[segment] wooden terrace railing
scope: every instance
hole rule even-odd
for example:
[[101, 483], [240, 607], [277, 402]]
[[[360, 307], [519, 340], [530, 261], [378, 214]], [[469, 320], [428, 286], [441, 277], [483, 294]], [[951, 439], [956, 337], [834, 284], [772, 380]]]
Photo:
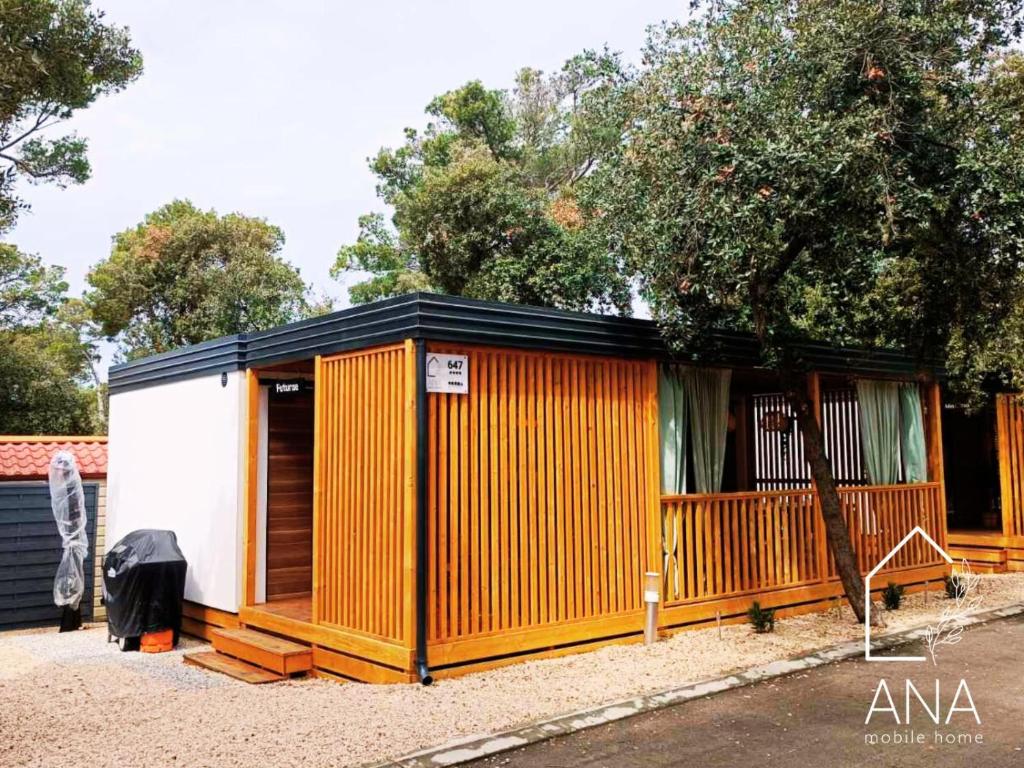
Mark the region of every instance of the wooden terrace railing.
[[[812, 489], [662, 496], [663, 593], [666, 606], [764, 593], [839, 580], [831, 556], [828, 552], [818, 497]], [[840, 489], [840, 500], [863, 573], [872, 568], [917, 524], [942, 546], [945, 539], [938, 482], [908, 485], [847, 487]], [[889, 572], [940, 564], [943, 558], [920, 537], [915, 537], [883, 570]]]

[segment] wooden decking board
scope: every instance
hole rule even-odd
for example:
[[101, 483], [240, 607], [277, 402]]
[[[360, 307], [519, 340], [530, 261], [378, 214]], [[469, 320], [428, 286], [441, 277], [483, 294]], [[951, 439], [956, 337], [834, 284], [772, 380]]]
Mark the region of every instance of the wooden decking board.
[[308, 623], [312, 622], [312, 604], [310, 592], [306, 591], [290, 597], [284, 596], [254, 607], [262, 612], [284, 617], [293, 620]]
[[185, 654], [183, 658], [186, 663], [221, 673], [250, 684], [260, 684], [284, 680], [285, 676], [270, 671], [247, 663], [238, 659], [213, 651], [205, 651]]

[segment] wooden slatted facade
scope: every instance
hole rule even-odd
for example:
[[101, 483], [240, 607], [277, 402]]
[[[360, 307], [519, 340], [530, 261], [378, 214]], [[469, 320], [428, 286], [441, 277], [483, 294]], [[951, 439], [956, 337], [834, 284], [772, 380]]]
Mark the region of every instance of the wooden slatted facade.
[[821, 399], [822, 427], [826, 452], [831, 462], [837, 483], [841, 485], [862, 485], [867, 483], [862, 457], [860, 422], [856, 392], [850, 388], [823, 390]]
[[[795, 422], [795, 415], [781, 392], [753, 395], [755, 483], [757, 490], [799, 489], [810, 487], [811, 480], [803, 449], [803, 441]], [[830, 459], [837, 483], [841, 485], [862, 485], [866, 483], [861, 453], [861, 441], [856, 392], [846, 388], [825, 390], [821, 397], [822, 428], [826, 451]], [[764, 415], [774, 411], [782, 412], [791, 419], [791, 427], [785, 432], [768, 432], [760, 425]]]
[[428, 565], [428, 634], [433, 662], [442, 665], [563, 642], [631, 631], [639, 627], [642, 609], [642, 575], [648, 567], [649, 525], [657, 505], [656, 458], [649, 449], [656, 437], [656, 369], [651, 362], [466, 347], [431, 346], [429, 351], [469, 355], [469, 394], [429, 394]]
[[313, 614], [318, 623], [405, 644], [411, 639], [411, 621], [405, 609], [412, 576], [409, 547], [413, 522], [409, 515], [409, 475], [412, 470], [408, 460], [407, 351], [403, 344], [321, 359], [317, 367], [317, 402], [318, 466], [315, 516], [317, 573], [314, 581]]
[[999, 448], [999, 460], [1002, 515], [1002, 532], [1004, 536], [1024, 536], [1024, 405], [1019, 396], [1011, 394], [1001, 394], [996, 396], [996, 407]]

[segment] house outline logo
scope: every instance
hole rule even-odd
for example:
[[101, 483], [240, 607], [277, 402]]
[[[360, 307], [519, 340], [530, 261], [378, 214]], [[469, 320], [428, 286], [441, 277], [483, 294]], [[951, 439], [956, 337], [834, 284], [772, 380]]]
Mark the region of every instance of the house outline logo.
[[438, 376], [440, 367], [440, 362], [437, 356], [431, 356], [427, 365], [427, 376], [432, 378]]
[[884, 661], [889, 662], [912, 661], [927, 661], [927, 656], [872, 656], [871, 648], [871, 579], [918, 533], [950, 565], [954, 564], [953, 558], [925, 531], [918, 524], [865, 576], [865, 611], [864, 630], [865, 634], [864, 643], [866, 661]]

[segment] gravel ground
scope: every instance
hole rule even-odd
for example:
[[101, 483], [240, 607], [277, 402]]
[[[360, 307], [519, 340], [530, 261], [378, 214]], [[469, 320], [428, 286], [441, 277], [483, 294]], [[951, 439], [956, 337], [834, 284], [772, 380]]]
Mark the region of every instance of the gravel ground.
[[[176, 652], [153, 655], [119, 652], [101, 628], [60, 635], [51, 630], [6, 633], [0, 636], [0, 766], [54, 766], [81, 763], [97, 768], [132, 765], [227, 766], [350, 766], [393, 757], [455, 739], [487, 733], [641, 693], [658, 691], [862, 636], [848, 609], [778, 621], [774, 635], [755, 635], [747, 625], [723, 626], [721, 641], [716, 629], [682, 632], [653, 646], [625, 645], [562, 658], [529, 662], [434, 684], [430, 689], [417, 685], [370, 686], [312, 679], [252, 686], [181, 663], [181, 653], [204, 646], [188, 639]], [[940, 612], [945, 601], [935, 594], [908, 596], [901, 611], [884, 614], [888, 628], [893, 631], [926, 623]], [[982, 610], [1024, 601], [1024, 573], [981, 578]]]

